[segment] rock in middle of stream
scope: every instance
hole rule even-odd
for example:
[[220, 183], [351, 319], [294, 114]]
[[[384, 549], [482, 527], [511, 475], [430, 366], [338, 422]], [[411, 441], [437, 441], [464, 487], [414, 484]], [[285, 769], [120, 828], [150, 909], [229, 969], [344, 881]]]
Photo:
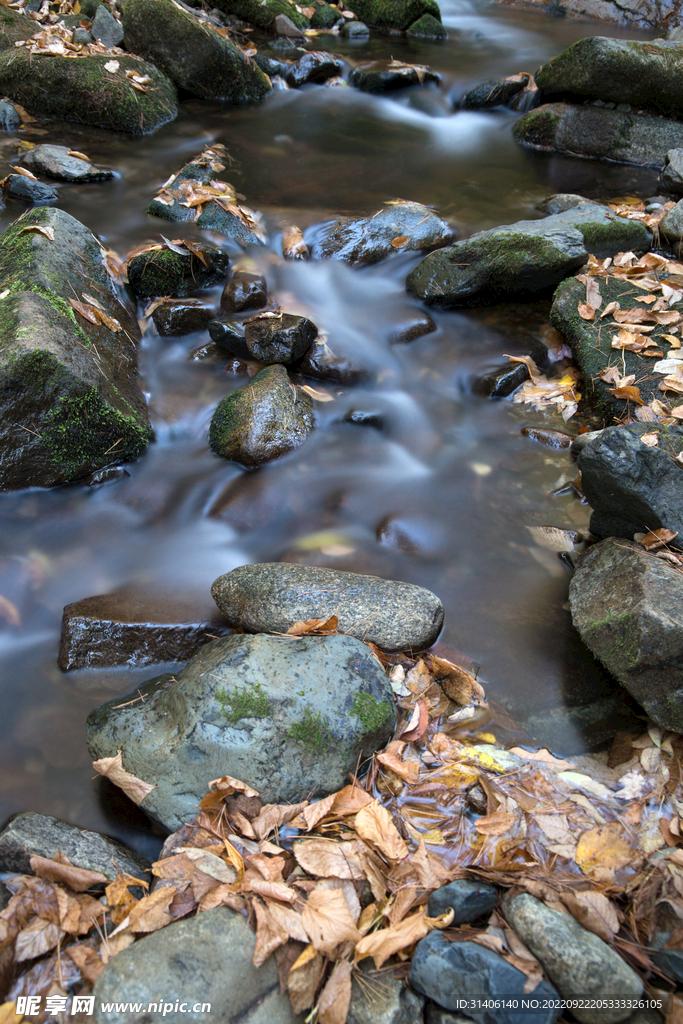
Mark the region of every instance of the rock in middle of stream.
[[194, 817], [211, 780], [228, 774], [263, 792], [271, 803], [301, 800], [312, 791], [321, 796], [341, 788], [362, 755], [365, 759], [389, 740], [396, 720], [390, 682], [366, 645], [357, 639], [341, 635], [282, 638], [259, 634], [224, 637], [202, 648], [176, 677], [168, 674], [149, 680], [133, 693], [101, 705], [88, 718], [88, 748], [93, 758], [115, 757], [121, 750], [124, 769], [152, 787], [140, 804], [148, 814], [172, 830]]

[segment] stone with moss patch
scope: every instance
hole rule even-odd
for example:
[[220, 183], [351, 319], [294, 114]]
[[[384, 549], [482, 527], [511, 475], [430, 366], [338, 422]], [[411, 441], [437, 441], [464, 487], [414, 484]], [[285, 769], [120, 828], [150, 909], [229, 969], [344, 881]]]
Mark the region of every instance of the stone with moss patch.
[[[24, 48], [5, 51], [0, 56], [0, 93], [21, 104], [36, 116], [58, 118], [136, 135], [147, 135], [177, 116], [177, 96], [172, 82], [153, 65], [131, 55], [116, 55], [118, 67], [114, 73], [104, 67], [113, 59], [107, 54], [92, 54], [76, 58], [44, 53], [30, 53]], [[134, 89], [131, 79], [126, 76], [127, 70], [149, 79], [145, 93]]]
[[347, 7], [355, 14], [358, 19], [368, 25], [386, 29], [401, 30], [406, 30], [426, 14], [432, 16], [436, 21], [441, 22], [441, 14], [439, 6], [436, 0], [347, 0]]
[[35, 23], [29, 21], [23, 14], [5, 7], [0, 7], [0, 50], [12, 49], [17, 41], [28, 39], [33, 35], [37, 27]]
[[318, 29], [328, 29], [333, 27], [340, 18], [340, 12], [338, 7], [330, 5], [323, 0], [314, 0], [313, 6], [315, 11], [310, 20], [311, 27]]
[[287, 16], [298, 29], [310, 28], [310, 22], [307, 16], [303, 14], [299, 6], [287, 0], [216, 0], [216, 7], [227, 14], [235, 16], [259, 28], [266, 30], [274, 30], [276, 17], [281, 14]]
[[442, 24], [440, 20], [430, 13], [425, 13], [412, 24], [407, 30], [407, 35], [415, 38], [422, 39], [440, 41], [444, 41], [449, 38], [448, 33]]
[[184, 255], [166, 247], [141, 253], [133, 257], [128, 264], [128, 278], [135, 294], [143, 298], [164, 296], [185, 297], [197, 291], [218, 284], [226, 278], [229, 258], [218, 246], [197, 246], [201, 250], [202, 259], [195, 253], [189, 251]]
[[[27, 211], [0, 236], [0, 275], [3, 290], [0, 311], [0, 489], [54, 485], [78, 479], [110, 463], [134, 458], [143, 452], [152, 435], [144, 400], [136, 382], [136, 350], [140, 334], [136, 319], [121, 302], [102, 262], [103, 247], [86, 227], [60, 209], [43, 208]], [[94, 297], [107, 315], [122, 326], [119, 331], [91, 323], [74, 310], [67, 298], [88, 302], [85, 294]], [[38, 227], [54, 233], [54, 240], [33, 229]]]
[[363, 693], [358, 693], [354, 699], [352, 706], [352, 713], [358, 717], [368, 731], [375, 731], [385, 725], [394, 714], [393, 706], [387, 701], [378, 702], [371, 694]]
[[[299, 801], [312, 792], [321, 797], [342, 787], [353, 772], [390, 739], [394, 726], [393, 695], [388, 678], [364, 642], [344, 635], [296, 637], [284, 641], [272, 635], [234, 634], [205, 645], [179, 674], [159, 676], [143, 684], [130, 698], [118, 697], [94, 710], [88, 718], [88, 746], [93, 759], [121, 752], [125, 769], [155, 787], [142, 802], [142, 809], [171, 830], [193, 817], [207, 789], [207, 780], [227, 775], [240, 779], [261, 792], [269, 803]], [[365, 724], [354, 709], [359, 707], [391, 710], [380, 724], [377, 712]]]

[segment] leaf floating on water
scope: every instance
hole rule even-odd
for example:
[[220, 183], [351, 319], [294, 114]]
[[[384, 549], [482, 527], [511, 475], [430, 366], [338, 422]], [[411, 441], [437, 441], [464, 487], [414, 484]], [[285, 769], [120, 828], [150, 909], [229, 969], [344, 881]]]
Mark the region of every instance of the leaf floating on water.
[[623, 868], [633, 860], [634, 852], [629, 841], [625, 838], [623, 826], [617, 822], [612, 822], [607, 825], [589, 830], [582, 834], [577, 845], [576, 862], [584, 873], [588, 875], [598, 874], [602, 871], [614, 872]]
[[316, 401], [323, 402], [335, 401], [334, 397], [327, 392], [320, 389], [316, 389], [309, 385], [301, 385], [301, 390], [303, 391]]
[[122, 754], [119, 750], [115, 756], [102, 758], [93, 762], [93, 766], [97, 772], [107, 778], [125, 792], [138, 806], [152, 790], [156, 787], [138, 778], [125, 770], [122, 764]]
[[18, 610], [14, 604], [2, 595], [0, 595], [0, 617], [4, 619], [9, 625], [16, 626], [21, 626], [21, 617]]
[[519, 820], [517, 815], [505, 812], [496, 812], [476, 819], [474, 827], [479, 834], [494, 836], [499, 836], [509, 832]]

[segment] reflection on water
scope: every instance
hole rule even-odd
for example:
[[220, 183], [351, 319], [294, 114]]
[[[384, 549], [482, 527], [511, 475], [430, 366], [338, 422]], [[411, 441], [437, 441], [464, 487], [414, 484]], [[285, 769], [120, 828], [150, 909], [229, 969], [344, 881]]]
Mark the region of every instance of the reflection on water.
[[[61, 674], [55, 663], [62, 606], [130, 584], [205, 591], [216, 576], [246, 562], [285, 559], [369, 572], [425, 585], [440, 594], [446, 608], [445, 642], [478, 662], [490, 693], [544, 741], [567, 753], [605, 740], [605, 718], [615, 717], [613, 688], [574, 635], [566, 605], [568, 572], [555, 556], [533, 545], [528, 524], [586, 528], [589, 511], [569, 495], [549, 497], [576, 475], [568, 453], [548, 451], [520, 435], [520, 428], [542, 419], [517, 407], [472, 396], [472, 381], [505, 362], [504, 354], [536, 351], [548, 306], [433, 314], [437, 330], [409, 344], [391, 345], [390, 338], [419, 308], [402, 283], [419, 258], [400, 253], [383, 264], [357, 271], [335, 263], [284, 263], [277, 254], [278, 231], [293, 220], [304, 228], [342, 212], [364, 214], [397, 197], [429, 203], [468, 232], [535, 214], [533, 204], [550, 191], [582, 191], [592, 196], [656, 188], [647, 172], [525, 153], [512, 144], [510, 113], [453, 112], [452, 100], [483, 79], [533, 69], [577, 38], [604, 30], [596, 26], [447, 1], [442, 8], [452, 38], [444, 45], [377, 36], [362, 47], [323, 35], [315, 43], [335, 49], [349, 61], [388, 56], [427, 63], [443, 74], [443, 87], [386, 99], [343, 88], [279, 91], [260, 107], [236, 109], [188, 100], [178, 121], [148, 139], [126, 139], [72, 125], [39, 126], [27, 138], [69, 145], [118, 170], [120, 176], [107, 185], [60, 186], [60, 203], [121, 253], [170, 227], [145, 215], [144, 208], [163, 180], [208, 142], [224, 142], [237, 162], [226, 175], [265, 216], [274, 247], [232, 255], [266, 275], [272, 294], [287, 311], [304, 313], [316, 322], [332, 350], [366, 371], [366, 383], [353, 388], [325, 385], [336, 401], [316, 406], [317, 429], [302, 448], [252, 474], [210, 455], [205, 434], [217, 400], [245, 382], [218, 363], [187, 361], [206, 335], [167, 340], [147, 332], [141, 354], [141, 372], [158, 438], [145, 457], [107, 484], [0, 495], [0, 593], [17, 611], [0, 618], [0, 684], [4, 706], [0, 758], [0, 819], [17, 810], [36, 809], [118, 836], [151, 853], [157, 840], [139, 812], [102, 780], [93, 781], [84, 742], [84, 720], [91, 707], [156, 673], [147, 669]], [[14, 162], [13, 134], [0, 147], [2, 162]], [[191, 237], [197, 231], [187, 224], [170, 232]], [[7, 207], [2, 227], [21, 211]]]

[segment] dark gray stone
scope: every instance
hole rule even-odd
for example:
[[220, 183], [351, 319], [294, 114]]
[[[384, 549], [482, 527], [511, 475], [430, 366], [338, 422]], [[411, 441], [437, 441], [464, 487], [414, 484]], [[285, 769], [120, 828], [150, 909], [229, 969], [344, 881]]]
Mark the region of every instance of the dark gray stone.
[[661, 727], [678, 732], [683, 730], [683, 577], [678, 568], [626, 540], [609, 538], [590, 548], [579, 564], [571, 580], [569, 596], [573, 622], [587, 646]]
[[11, 816], [0, 835], [0, 871], [21, 874], [32, 874], [30, 863], [31, 856], [53, 858], [59, 851], [77, 867], [98, 872], [113, 880], [118, 872], [127, 873], [143, 881], [151, 881], [151, 865], [144, 857], [115, 840], [89, 830], [85, 830], [54, 817], [32, 812], [25, 812]]
[[215, 313], [214, 307], [207, 305], [196, 299], [169, 299], [155, 307], [151, 315], [156, 329], [161, 336], [180, 336], [195, 332], [206, 330]]
[[487, 883], [465, 879], [458, 879], [434, 891], [429, 899], [428, 908], [429, 917], [435, 917], [445, 913], [451, 908], [454, 912], [452, 926], [469, 923], [482, 916], [489, 913], [496, 907], [499, 897], [499, 892], [495, 887]]
[[683, 149], [671, 149], [667, 154], [660, 178], [660, 184], [666, 191], [675, 195], [683, 195]]
[[6, 197], [23, 201], [35, 205], [52, 202], [58, 198], [58, 192], [54, 187], [20, 174], [11, 174], [5, 178], [4, 187]]
[[352, 982], [351, 997], [346, 1024], [422, 1024], [425, 1000], [421, 995], [406, 986], [403, 981], [394, 978], [392, 973], [385, 971], [376, 971], [370, 960], [366, 959], [358, 965], [359, 971], [363, 976], [362, 984], [355, 976]]
[[58, 664], [63, 671], [119, 665], [141, 665], [175, 661], [186, 661], [202, 645], [230, 631], [207, 600], [187, 594], [180, 595], [140, 590], [124, 590], [116, 593], [89, 598], [66, 606], [63, 611]]
[[[683, 447], [683, 426], [665, 427], [658, 424], [634, 424], [626, 426], [609, 427], [600, 432], [598, 437], [584, 447], [578, 458], [578, 466], [582, 474], [582, 488], [593, 511], [590, 523], [591, 532], [598, 537], [618, 536], [632, 539], [635, 533], [643, 533], [664, 527], [678, 533], [683, 539], [683, 467], [674, 460]], [[659, 435], [659, 443], [655, 448], [644, 444], [640, 439], [642, 434], [652, 431], [654, 427]]]
[[288, 365], [297, 361], [306, 353], [317, 336], [318, 330], [315, 324], [306, 317], [292, 314], [266, 312], [261, 314], [257, 314], [245, 323], [245, 344], [251, 359], [266, 365], [277, 363]]
[[4, 910], [12, 896], [13, 895], [11, 891], [4, 883], [0, 882], [0, 911]]
[[86, 29], [78, 26], [74, 31], [72, 39], [73, 43], [83, 45], [87, 45], [93, 42], [92, 34]]
[[[413, 251], [442, 245], [454, 238], [454, 231], [448, 223], [440, 218], [430, 209], [417, 203], [401, 202], [388, 205], [373, 216], [354, 220], [341, 219], [318, 230], [311, 244], [311, 257], [315, 259], [333, 258], [357, 265], [373, 264], [398, 251]], [[407, 239], [398, 249], [391, 243], [398, 239]]]
[[275, 30], [279, 36], [283, 36], [291, 39], [304, 40], [303, 33], [288, 15], [283, 14], [279, 14], [275, 17], [274, 24]]
[[410, 310], [403, 318], [401, 323], [392, 330], [389, 341], [393, 344], [399, 344], [408, 343], [436, 330], [436, 325], [431, 317], [423, 310], [416, 308]]
[[590, 201], [585, 197], [578, 194], [566, 193], [558, 193], [550, 196], [540, 202], [536, 205], [536, 209], [545, 215], [552, 215], [576, 208], [581, 203]]
[[341, 28], [340, 33], [343, 38], [356, 39], [365, 39], [369, 38], [370, 32], [369, 28], [363, 22], [355, 20], [349, 20], [344, 22]]
[[[462, 109], [486, 109], [501, 106], [505, 106], [515, 110], [529, 110], [531, 105], [537, 105], [538, 99], [535, 104], [530, 104], [527, 87], [529, 83], [529, 76], [517, 75], [505, 79], [488, 81], [479, 85], [465, 93], [459, 104]], [[538, 94], [534, 93], [535, 99]]]
[[297, 88], [307, 84], [322, 84], [332, 77], [338, 76], [343, 72], [344, 64], [342, 60], [325, 51], [310, 51], [287, 69], [286, 74], [286, 82], [290, 87]]
[[7, 130], [15, 130], [21, 125], [21, 117], [13, 104], [5, 101], [0, 101], [0, 128]]
[[[509, 964], [498, 954], [473, 942], [448, 942], [440, 931], [435, 930], [417, 943], [411, 965], [409, 979], [412, 987], [447, 1010], [458, 1010], [460, 999], [493, 1000], [503, 997], [518, 999], [525, 994], [526, 975]], [[496, 1008], [468, 1009], [468, 1015], [479, 1024], [519, 1024], [519, 1013], [504, 1007]], [[542, 1000], [557, 1000], [557, 991], [543, 979], [530, 997]], [[552, 1024], [560, 1015], [560, 1007], [534, 1012], [533, 1019], [539, 1024]]]
[[469, 1024], [472, 1018], [459, 1013], [451, 1012], [439, 1006], [435, 1002], [428, 1001], [425, 1008], [424, 1020], [424, 1024]]
[[656, 951], [648, 951], [649, 955], [655, 964], [676, 981], [680, 987], [683, 983], [683, 951], [679, 949], [664, 949]]
[[262, 275], [242, 270], [236, 270], [225, 285], [221, 299], [221, 306], [229, 312], [241, 312], [247, 309], [256, 308], [261, 308], [268, 303], [268, 291], [266, 281]]
[[209, 434], [209, 443], [213, 453], [251, 467], [282, 456], [302, 444], [314, 426], [313, 406], [310, 397], [302, 389], [291, 386], [286, 369], [280, 363], [263, 368], [245, 387], [234, 392], [219, 403], [212, 418]]
[[578, 457], [585, 447], [599, 436], [602, 430], [597, 430], [595, 431], [588, 431], [573, 438], [570, 446], [572, 455]]
[[[502, 905], [504, 916], [522, 940], [542, 965], [547, 976], [564, 999], [639, 999], [643, 992], [643, 983], [639, 976], [601, 939], [578, 923], [572, 915], [553, 910], [534, 897], [523, 893], [512, 897], [506, 895]], [[627, 1007], [587, 1008], [579, 1006], [571, 1008], [573, 1015], [583, 1024], [617, 1024], [630, 1016], [632, 1011]]]
[[349, 76], [349, 85], [362, 91], [377, 94], [381, 94], [409, 87], [441, 82], [441, 76], [426, 67], [421, 67], [392, 60], [377, 60], [359, 65], [352, 70]]
[[106, 168], [97, 168], [87, 161], [71, 155], [68, 147], [63, 146], [42, 144], [34, 147], [23, 158], [23, 164], [35, 173], [43, 173], [55, 179], [72, 182], [85, 182], [106, 180], [114, 177], [114, 172]]
[[124, 30], [121, 24], [106, 7], [103, 3], [97, 9], [97, 10], [91, 26], [91, 33], [95, 40], [101, 43], [108, 48], [121, 46], [124, 39]]
[[395, 722], [393, 695], [388, 679], [366, 645], [351, 636], [304, 637], [284, 640], [262, 634], [227, 636], [201, 648], [182, 672], [151, 679], [129, 696], [131, 700], [142, 694], [145, 699], [126, 706], [127, 697], [120, 697], [100, 706], [87, 718], [88, 748], [93, 758], [113, 756], [121, 749], [125, 769], [155, 787], [141, 802], [142, 809], [171, 830], [194, 817], [210, 780], [227, 774], [247, 782], [274, 803], [302, 800], [310, 791], [322, 796], [343, 786], [362, 753], [367, 758], [390, 738]]
[[428, 590], [406, 583], [331, 569], [283, 563], [263, 563], [241, 566], [216, 579], [212, 586], [212, 595], [229, 625], [253, 632], [285, 632], [296, 622], [316, 618], [326, 619], [336, 614], [340, 632], [371, 642], [388, 651], [422, 650], [434, 644], [443, 625], [443, 607], [440, 600]]
[[138, 297], [147, 298], [166, 296], [185, 297], [195, 292], [215, 285], [224, 280], [229, 262], [228, 255], [216, 246], [199, 245], [203, 259], [190, 250], [180, 253], [164, 244], [161, 248], [143, 252], [131, 258], [127, 266], [128, 276], [131, 287]]
[[314, 342], [303, 358], [298, 368], [298, 372], [311, 378], [346, 385], [352, 385], [369, 380], [373, 373], [369, 368], [359, 364], [355, 356], [348, 356], [332, 350], [326, 343]]
[[500, 398], [507, 397], [515, 391], [529, 376], [528, 369], [525, 364], [509, 364], [475, 381], [473, 388], [475, 393], [493, 398]]
[[[246, 919], [228, 908], [220, 907], [191, 918], [177, 921], [139, 941], [110, 960], [101, 973], [94, 987], [95, 1001], [94, 1024], [183, 1024], [189, 1020], [200, 1024], [292, 1024], [303, 1021], [303, 1017], [293, 1015], [288, 997], [280, 995], [277, 968], [272, 956], [258, 969], [252, 964], [256, 938]], [[120, 1003], [122, 993], [145, 1008], [139, 1011], [102, 1008], [104, 1003]], [[184, 1012], [173, 1010], [177, 1001], [188, 1005]], [[149, 1004], [157, 1004], [160, 1009], [147, 1012]]]
[[522, 435], [553, 450], [563, 450], [571, 447], [575, 438], [563, 432], [551, 429], [535, 427], [525, 427], [520, 431]]
[[244, 360], [249, 360], [251, 356], [246, 344], [244, 327], [242, 323], [225, 318], [214, 318], [208, 322], [208, 331], [211, 339], [221, 351]]

